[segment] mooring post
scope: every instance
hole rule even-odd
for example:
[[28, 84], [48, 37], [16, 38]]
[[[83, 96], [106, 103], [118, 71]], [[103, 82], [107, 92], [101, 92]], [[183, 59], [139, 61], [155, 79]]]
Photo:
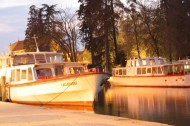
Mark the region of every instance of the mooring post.
[[6, 82], [6, 78], [7, 77], [3, 76], [1, 78], [1, 89], [2, 93], [1, 91], [2, 95], [2, 101], [5, 102], [6, 100], [6, 84], [5, 86]]

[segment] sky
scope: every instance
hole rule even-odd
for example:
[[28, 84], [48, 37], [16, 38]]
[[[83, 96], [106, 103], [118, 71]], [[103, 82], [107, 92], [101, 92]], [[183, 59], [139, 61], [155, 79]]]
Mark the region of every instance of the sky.
[[18, 41], [19, 40], [24, 40], [25, 36], [25, 32], [27, 24], [27, 18], [29, 18], [28, 11], [29, 13], [29, 7], [32, 5], [36, 5], [37, 7], [41, 7], [41, 4], [46, 4], [50, 5], [57, 4], [57, 8], [63, 8], [61, 9], [70, 8], [76, 11], [79, 7], [78, 0], [0, 0], [0, 55], [2, 55], [5, 53], [9, 52], [9, 45]]

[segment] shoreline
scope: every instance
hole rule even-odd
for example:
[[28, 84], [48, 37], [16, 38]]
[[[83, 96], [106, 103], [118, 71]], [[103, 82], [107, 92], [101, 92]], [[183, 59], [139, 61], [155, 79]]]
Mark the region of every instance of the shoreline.
[[57, 126], [63, 126], [61, 125], [68, 126], [90, 126], [88, 125], [95, 126], [170, 126], [167, 124], [160, 124], [162, 123], [144, 121], [132, 119], [127, 118], [104, 115], [95, 114], [94, 112], [82, 110], [75, 110], [59, 109], [49, 108], [45, 106], [35, 106], [29, 105], [19, 104], [8, 102], [1, 102], [0, 100], [0, 126], [18, 126], [22, 125], [33, 126], [52, 126], [50, 125]]

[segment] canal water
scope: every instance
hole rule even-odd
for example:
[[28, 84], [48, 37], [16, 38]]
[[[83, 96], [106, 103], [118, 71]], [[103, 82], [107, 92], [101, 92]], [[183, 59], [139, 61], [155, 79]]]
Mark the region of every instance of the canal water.
[[190, 126], [190, 88], [153, 88], [133, 87], [112, 87], [108, 89], [106, 89], [100, 93], [98, 97], [98, 101], [95, 102], [94, 111], [95, 113], [100, 114], [110, 115], [129, 118], [141, 120], [151, 121], [156, 122], [179, 126]]

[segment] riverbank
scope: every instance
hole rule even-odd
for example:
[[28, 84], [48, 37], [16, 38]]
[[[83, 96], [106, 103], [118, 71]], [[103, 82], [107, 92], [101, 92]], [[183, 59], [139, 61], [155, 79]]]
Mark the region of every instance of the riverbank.
[[88, 112], [76, 110], [55, 109], [54, 109], [42, 106], [35, 106], [18, 104], [7, 102], [0, 102], [0, 126], [26, 126], [24, 125], [31, 126], [60, 126], [168, 126], [167, 124], [163, 124], [152, 122], [143, 121], [130, 119], [126, 118], [117, 117], [104, 115], [95, 114], [92, 112]]

